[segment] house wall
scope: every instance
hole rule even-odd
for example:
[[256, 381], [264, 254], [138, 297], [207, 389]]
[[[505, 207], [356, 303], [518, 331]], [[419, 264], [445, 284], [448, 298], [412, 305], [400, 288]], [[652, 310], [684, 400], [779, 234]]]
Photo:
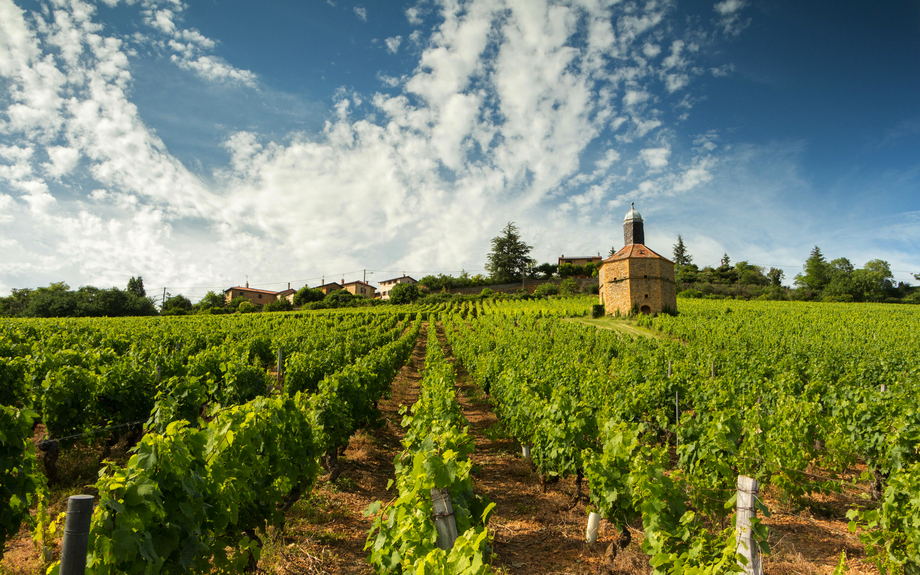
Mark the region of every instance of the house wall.
[[406, 283], [417, 284], [418, 282], [413, 280], [409, 278], [400, 278], [396, 280], [388, 280], [380, 283], [379, 291], [381, 295], [381, 299], [388, 300], [390, 296], [389, 297], [389, 293], [392, 289], [396, 285], [400, 283]]
[[649, 314], [660, 313], [666, 309], [676, 310], [677, 306], [673, 264], [666, 260], [655, 258], [628, 258], [604, 264], [599, 272], [600, 289], [599, 300], [605, 307], [606, 314], [614, 314], [618, 311], [622, 314], [628, 314], [635, 305], [641, 310], [647, 305]]
[[235, 288], [225, 293], [225, 300], [228, 304], [233, 299], [242, 296], [250, 300], [253, 304], [260, 305], [264, 305], [276, 301], [277, 297], [275, 294], [258, 292], [255, 292], [251, 290]]
[[376, 291], [376, 289], [372, 286], [361, 284], [353, 283], [353, 284], [344, 285], [343, 289], [347, 290], [350, 293], [364, 297], [373, 298]]

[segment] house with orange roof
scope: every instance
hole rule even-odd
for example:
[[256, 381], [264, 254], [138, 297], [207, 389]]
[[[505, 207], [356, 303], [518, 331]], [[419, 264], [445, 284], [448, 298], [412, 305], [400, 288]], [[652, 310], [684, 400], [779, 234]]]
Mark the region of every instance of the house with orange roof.
[[233, 298], [244, 297], [250, 300], [254, 305], [263, 305], [271, 303], [278, 299], [278, 292], [253, 288], [250, 288], [247, 282], [245, 287], [236, 286], [224, 290], [224, 298], [228, 304]]

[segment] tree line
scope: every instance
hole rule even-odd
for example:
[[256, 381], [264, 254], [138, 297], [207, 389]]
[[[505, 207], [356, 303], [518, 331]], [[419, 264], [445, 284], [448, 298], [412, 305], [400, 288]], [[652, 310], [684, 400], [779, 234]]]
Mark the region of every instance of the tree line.
[[116, 317], [157, 315], [158, 311], [152, 298], [147, 297], [142, 277], [131, 277], [125, 290], [115, 287], [104, 289], [86, 285], [74, 291], [64, 281], [52, 283], [48, 287], [13, 289], [10, 296], [0, 298], [0, 317]]
[[784, 287], [785, 272], [779, 268], [759, 266], [743, 261], [733, 264], [727, 253], [723, 255], [719, 266], [707, 266], [700, 268], [692, 262], [692, 257], [679, 234], [678, 241], [673, 247], [673, 258], [679, 297], [731, 297], [748, 299], [795, 300], [806, 301], [920, 303], [920, 290], [905, 282], [895, 282], [888, 261], [873, 258], [858, 269], [845, 257], [827, 261], [820, 248], [815, 246], [803, 266], [803, 272], [793, 277], [793, 287]]
[[[726, 252], [717, 266], [697, 266], [679, 234], [672, 252], [679, 297], [695, 297], [854, 302], [920, 303], [920, 290], [905, 282], [895, 282], [888, 261], [872, 259], [858, 269], [844, 256], [828, 262], [818, 245], [814, 247], [791, 288], [783, 285], [785, 273], [782, 269], [755, 265], [745, 260], [733, 264]], [[131, 277], [126, 289], [85, 286], [73, 291], [65, 282], [52, 283], [48, 287], [13, 289], [10, 296], [0, 298], [0, 317], [99, 317], [239, 313], [366, 306], [386, 303], [339, 290], [326, 294], [315, 288], [304, 287], [293, 295], [293, 302], [283, 299], [259, 307], [244, 296], [226, 300], [223, 294], [210, 291], [195, 304], [181, 294], [167, 297], [160, 311], [146, 292], [141, 277]], [[510, 221], [499, 235], [492, 239], [486, 265], [487, 275], [470, 275], [463, 270], [458, 277], [443, 274], [423, 276], [418, 285], [398, 284], [390, 293], [389, 304], [436, 303], [451, 297], [447, 290], [517, 283], [526, 278], [541, 280], [557, 278], [564, 280], [560, 286], [543, 285], [534, 296], [579, 293], [574, 277], [597, 277], [599, 268], [591, 262], [582, 266], [545, 263], [538, 265], [530, 255], [533, 248], [522, 239], [516, 225]], [[496, 296], [485, 292], [483, 296], [463, 296], [467, 298]]]

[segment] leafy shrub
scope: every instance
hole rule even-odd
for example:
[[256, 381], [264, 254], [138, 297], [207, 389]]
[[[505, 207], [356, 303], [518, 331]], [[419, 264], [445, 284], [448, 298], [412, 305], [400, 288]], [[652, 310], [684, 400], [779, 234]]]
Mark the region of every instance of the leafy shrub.
[[413, 303], [419, 299], [421, 295], [417, 285], [406, 283], [400, 283], [393, 287], [390, 292], [389, 299], [390, 303], [400, 305]]
[[272, 312], [293, 311], [294, 307], [294, 304], [286, 298], [281, 298], [264, 306], [263, 310], [267, 312]]
[[680, 298], [696, 299], [703, 298], [704, 294], [701, 292], [693, 289], [689, 289], [677, 293], [677, 297]]
[[259, 308], [248, 300], [242, 302], [237, 306], [236, 311], [239, 313], [251, 313], [259, 311]]
[[537, 288], [534, 292], [534, 296], [541, 296], [558, 295], [559, 291], [559, 286], [553, 283], [544, 283]]
[[573, 278], [568, 278], [563, 280], [559, 287], [560, 294], [565, 295], [574, 295], [580, 293], [580, 290], [577, 281]]
[[326, 295], [323, 300], [324, 307], [330, 308], [351, 307], [356, 305], [358, 299], [366, 299], [359, 296], [354, 295], [344, 289], [334, 291]]

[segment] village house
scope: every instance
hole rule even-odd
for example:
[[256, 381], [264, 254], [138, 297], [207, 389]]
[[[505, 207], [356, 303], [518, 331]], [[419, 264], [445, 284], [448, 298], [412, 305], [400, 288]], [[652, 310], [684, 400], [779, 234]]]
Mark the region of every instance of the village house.
[[357, 295], [368, 298], [374, 298], [376, 293], [376, 288], [365, 282], [360, 280], [350, 282], [346, 283], [341, 287], [353, 295]]
[[380, 282], [380, 288], [379, 286], [381, 300], [389, 300], [389, 294], [394, 286], [401, 283], [412, 284], [417, 284], [418, 282], [413, 278], [403, 275], [405, 276], [386, 280]]
[[256, 305], [263, 305], [271, 303], [278, 299], [278, 292], [260, 289], [250, 288], [247, 281], [245, 288], [238, 286], [229, 288], [223, 292], [225, 300], [228, 304], [233, 298], [244, 297], [250, 300], [250, 302]]
[[321, 291], [324, 295], [328, 295], [330, 293], [334, 291], [340, 290], [342, 289], [342, 285], [336, 282], [329, 283], [325, 283], [315, 288]]

